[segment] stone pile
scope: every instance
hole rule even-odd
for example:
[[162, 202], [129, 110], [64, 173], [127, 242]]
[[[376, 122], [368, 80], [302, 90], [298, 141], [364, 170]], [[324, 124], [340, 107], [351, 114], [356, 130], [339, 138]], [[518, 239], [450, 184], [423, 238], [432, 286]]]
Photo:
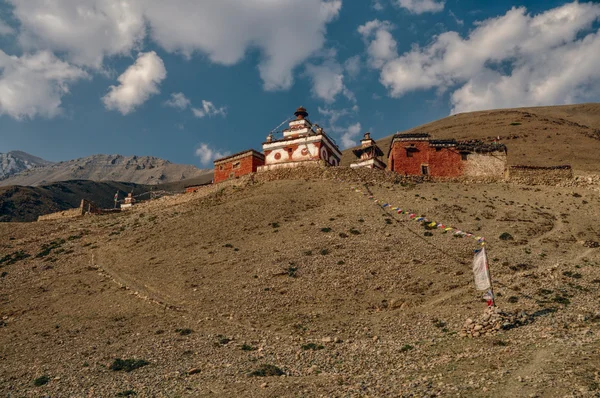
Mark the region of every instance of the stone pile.
[[503, 312], [497, 307], [488, 307], [480, 319], [481, 320], [475, 321], [471, 319], [467, 319], [459, 335], [462, 337], [469, 337], [469, 338], [494, 335], [501, 330], [507, 330], [524, 325], [530, 322], [531, 318], [526, 312], [522, 311], [518, 313], [511, 314]]

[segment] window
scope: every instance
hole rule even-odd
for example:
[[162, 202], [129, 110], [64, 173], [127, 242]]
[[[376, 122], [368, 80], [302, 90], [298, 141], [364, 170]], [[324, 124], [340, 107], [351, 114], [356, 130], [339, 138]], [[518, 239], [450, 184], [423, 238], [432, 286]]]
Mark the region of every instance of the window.
[[461, 160], [466, 161], [468, 160], [468, 153], [466, 152], [461, 152]]
[[421, 167], [422, 175], [429, 175], [429, 172], [428, 165], [422, 165]]
[[233, 163], [232, 168], [232, 169], [236, 169], [240, 167], [240, 161], [237, 161]]
[[412, 152], [409, 148], [408, 150], [407, 148], [406, 155], [408, 158], [412, 158], [413, 156], [413, 150]]
[[224, 165], [219, 165], [219, 170], [222, 171], [224, 167], [222, 166]]

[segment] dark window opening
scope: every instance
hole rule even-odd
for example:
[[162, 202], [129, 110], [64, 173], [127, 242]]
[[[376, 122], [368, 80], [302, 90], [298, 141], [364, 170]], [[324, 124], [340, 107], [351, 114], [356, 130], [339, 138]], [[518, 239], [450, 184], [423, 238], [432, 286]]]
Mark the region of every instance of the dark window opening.
[[422, 165], [421, 168], [422, 174], [425, 175], [429, 175], [429, 169], [427, 165]]
[[219, 168], [220, 171], [224, 170], [223, 169], [223, 165], [220, 165]]
[[239, 162], [241, 161], [236, 161], [238, 162], [234, 162], [232, 166], [233, 169], [235, 169], [239, 168], [241, 163]]
[[464, 152], [462, 153], [461, 154], [461, 160], [465, 161], [468, 160], [468, 153]]
[[414, 157], [413, 156], [413, 151], [409, 150], [406, 151], [406, 156], [410, 158]]

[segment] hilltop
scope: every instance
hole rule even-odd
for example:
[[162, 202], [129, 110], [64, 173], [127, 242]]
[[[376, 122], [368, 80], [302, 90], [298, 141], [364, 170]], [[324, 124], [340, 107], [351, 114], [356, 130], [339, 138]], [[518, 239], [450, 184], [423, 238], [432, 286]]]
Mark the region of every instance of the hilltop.
[[[446, 139], [469, 140], [476, 139], [491, 141], [498, 137], [508, 148], [508, 165], [550, 166], [570, 164], [576, 172], [600, 172], [600, 164], [597, 157], [600, 152], [600, 103], [586, 104], [493, 110], [457, 114], [401, 132], [404, 133], [427, 132], [437, 139]], [[376, 140], [387, 156], [393, 135]], [[355, 158], [351, 148], [343, 152], [342, 165], [349, 165]]]
[[[364, 171], [364, 183], [344, 167], [321, 175], [286, 170], [282, 181], [272, 172], [236, 186], [223, 186], [140, 204], [130, 212], [69, 221], [0, 224], [0, 320], [0, 392], [5, 395], [51, 396], [136, 394], [140, 396], [435, 396], [593, 396], [598, 390], [600, 318], [596, 294], [600, 277], [600, 249], [586, 241], [597, 241], [600, 203], [597, 193], [582, 188], [532, 187], [504, 183], [484, 184], [394, 184]], [[521, 314], [529, 323], [488, 337], [466, 338], [459, 336], [464, 320], [481, 316], [485, 304], [473, 286], [471, 263], [476, 241], [426, 229], [404, 216], [391, 212], [351, 189], [353, 185], [373, 194], [380, 202], [409, 208], [432, 219], [485, 236], [500, 309]], [[140, 367], [130, 372], [117, 371], [121, 366]]]
[[88, 157], [48, 164], [43, 164], [38, 167], [23, 170], [4, 179], [0, 180], [0, 186], [18, 185], [29, 186], [36, 186], [61, 181], [76, 180], [111, 181], [128, 182], [147, 185], [155, 185], [180, 181], [203, 176], [212, 173], [212, 171], [200, 169], [194, 166], [174, 164], [167, 160], [149, 156], [96, 155]]
[[21, 151], [11, 151], [6, 153], [0, 153], [0, 180], [2, 180], [25, 170], [30, 170], [34, 168], [51, 165], [53, 163], [40, 158]]

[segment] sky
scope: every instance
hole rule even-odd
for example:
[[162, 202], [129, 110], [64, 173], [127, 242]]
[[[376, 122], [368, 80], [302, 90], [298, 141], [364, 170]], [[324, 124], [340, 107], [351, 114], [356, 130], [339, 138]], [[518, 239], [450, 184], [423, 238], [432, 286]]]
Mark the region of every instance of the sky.
[[307, 108], [310, 120], [321, 125], [343, 150], [356, 144], [367, 130], [376, 139], [456, 113], [497, 108], [594, 102], [600, 101], [600, 2], [529, 1], [419, 0], [93, 0], [0, 0], [0, 151], [21, 150], [54, 162], [102, 153], [158, 157], [207, 169], [215, 158], [251, 148], [260, 150], [266, 136], [290, 117], [299, 105]]

